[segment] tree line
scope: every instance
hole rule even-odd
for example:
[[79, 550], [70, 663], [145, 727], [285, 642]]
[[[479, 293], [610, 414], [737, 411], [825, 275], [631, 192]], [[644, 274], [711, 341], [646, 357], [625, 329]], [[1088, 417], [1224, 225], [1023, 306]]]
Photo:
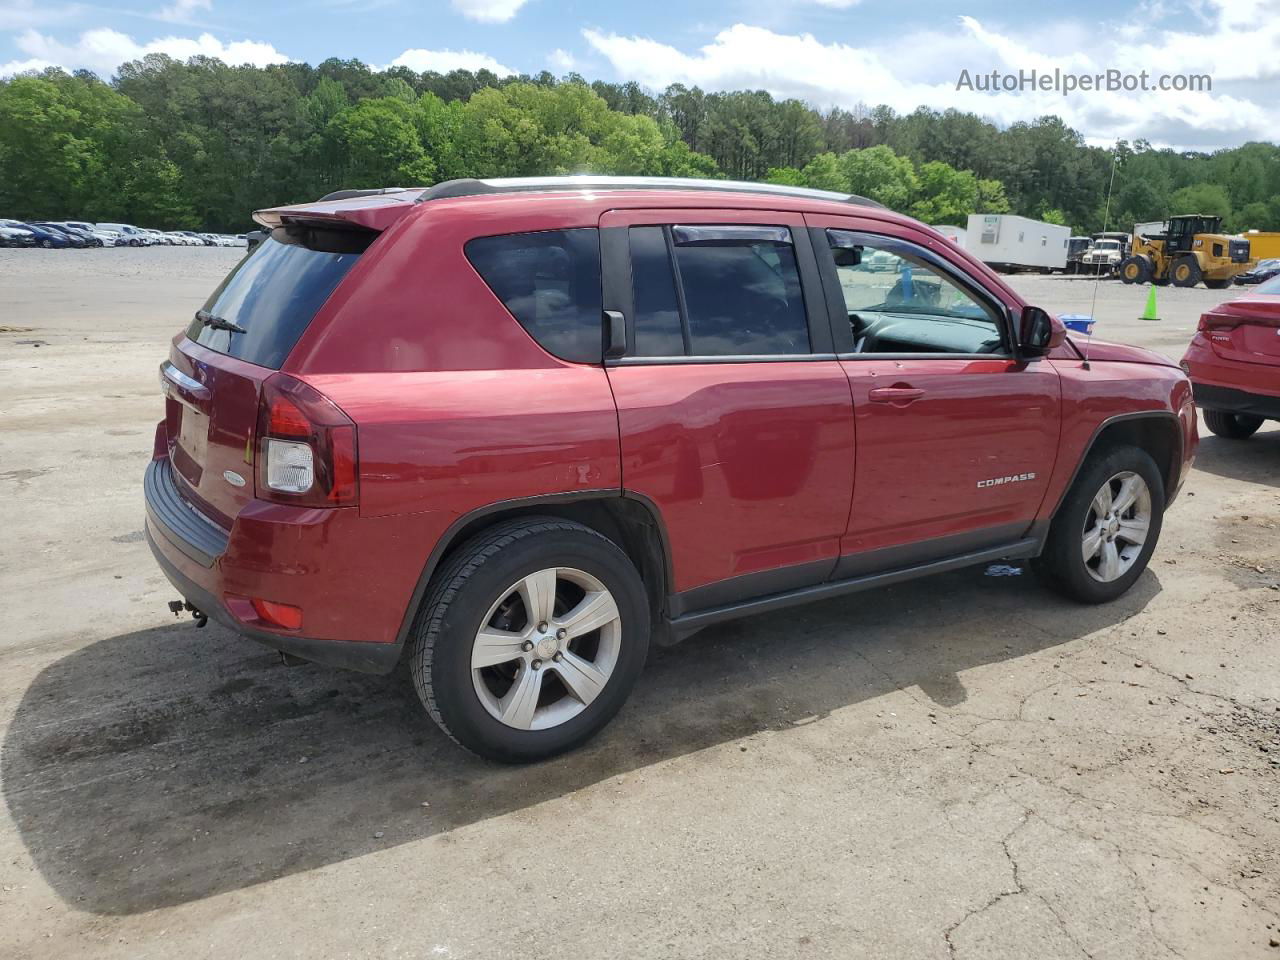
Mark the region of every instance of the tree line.
[[[712, 93], [676, 84], [655, 95], [634, 83], [588, 82], [577, 74], [500, 77], [488, 72], [419, 73], [400, 66], [378, 72], [355, 60], [238, 67], [200, 56], [185, 62], [156, 54], [123, 65], [109, 84], [86, 70], [70, 74], [54, 69], [0, 81], [0, 216], [134, 222], [160, 228], [245, 229], [253, 209], [317, 197], [337, 188], [429, 184], [443, 179], [585, 172], [762, 180], [858, 193], [929, 222], [963, 224], [970, 213], [1014, 213], [1069, 225], [1078, 234], [1184, 213], [1219, 214], [1231, 230], [1280, 228], [1280, 146], [1258, 142], [1210, 153], [1157, 149], [1143, 141], [1098, 148], [1054, 115], [1001, 128], [975, 114], [922, 107], [904, 116], [886, 107], [818, 110], [796, 99], [778, 100], [762, 90]], [[1114, 161], [1115, 183], [1109, 210], [1106, 201]]]

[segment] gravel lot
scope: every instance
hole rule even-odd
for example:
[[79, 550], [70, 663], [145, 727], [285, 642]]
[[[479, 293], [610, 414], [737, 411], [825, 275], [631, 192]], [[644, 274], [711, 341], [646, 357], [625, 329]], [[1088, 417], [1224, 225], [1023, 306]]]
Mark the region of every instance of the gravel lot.
[[[462, 754], [421, 714], [411, 691], [392, 679], [280, 665], [272, 653], [219, 629], [175, 621], [163, 604], [173, 597], [142, 540], [141, 477], [161, 408], [156, 372], [171, 337], [241, 253], [232, 249], [162, 248], [88, 251], [0, 251], [0, 790], [0, 957], [632, 957], [1119, 958], [1280, 958], [1280, 596], [1280, 432], [1272, 424], [1246, 444], [1204, 439], [1195, 473], [1169, 515], [1152, 567], [1120, 603], [1089, 609], [1062, 602], [1026, 576], [987, 576], [981, 568], [727, 625], [655, 654], [631, 702], [602, 738], [578, 753], [536, 768], [495, 768]], [[1160, 323], [1138, 321], [1147, 290], [1106, 282], [1097, 288], [1098, 334], [1180, 355], [1200, 312], [1224, 293], [1162, 288]], [[1014, 280], [1036, 303], [1061, 312], [1090, 312], [1092, 281], [1034, 277]]]

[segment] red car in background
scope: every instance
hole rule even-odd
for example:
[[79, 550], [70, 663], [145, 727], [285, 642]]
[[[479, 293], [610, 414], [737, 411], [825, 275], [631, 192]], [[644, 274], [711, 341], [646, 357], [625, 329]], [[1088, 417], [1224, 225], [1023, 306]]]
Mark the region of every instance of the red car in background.
[[1215, 435], [1233, 439], [1245, 439], [1257, 431], [1266, 419], [1280, 420], [1280, 277], [1274, 277], [1243, 296], [1223, 303], [1203, 315], [1180, 365], [1192, 381], [1197, 405], [1203, 410], [1206, 424]]

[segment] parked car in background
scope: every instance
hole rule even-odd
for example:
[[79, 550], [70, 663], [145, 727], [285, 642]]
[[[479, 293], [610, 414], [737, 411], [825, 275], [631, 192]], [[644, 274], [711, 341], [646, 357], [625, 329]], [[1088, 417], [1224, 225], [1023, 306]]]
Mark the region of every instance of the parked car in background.
[[1202, 315], [1199, 325], [1181, 362], [1193, 385], [1197, 404], [1203, 412], [1206, 424], [1215, 435], [1232, 439], [1246, 439], [1258, 430], [1267, 419], [1280, 420], [1280, 276], [1274, 276], [1249, 292], [1221, 304]]
[[206, 237], [204, 234], [193, 231], [178, 231], [181, 233], [193, 239], [199, 244], [209, 246], [213, 246], [214, 242]]
[[64, 221], [65, 225], [77, 229], [83, 230], [90, 233], [101, 241], [103, 246], [115, 246], [121, 235], [117, 232], [105, 230], [99, 225], [84, 221]]
[[69, 234], [83, 239], [87, 247], [102, 247], [106, 244], [103, 238], [88, 230], [74, 226], [66, 222], [39, 221], [40, 224], [60, 229]]
[[71, 238], [65, 233], [45, 227], [38, 226], [28, 222], [6, 219], [0, 219], [0, 225], [30, 231], [35, 237], [35, 245], [48, 249], [60, 249], [72, 246]]
[[600, 730], [623, 705], [654, 642], [671, 642], [715, 623], [1002, 558], [1027, 558], [1052, 588], [1086, 604], [1114, 600], [1136, 583], [1156, 547], [1164, 513], [1188, 474], [1198, 438], [1190, 382], [1171, 360], [1139, 348], [1092, 340], [1089, 371], [1061, 324], [933, 229], [858, 196], [770, 185], [654, 178], [555, 177], [447, 182], [422, 191], [258, 211], [271, 235], [222, 282], [173, 343], [159, 373], [166, 400], [144, 481], [147, 539], [160, 566], [188, 606], [264, 643], [301, 657], [381, 673], [405, 659], [427, 713], [460, 744], [493, 760], [532, 761], [573, 748]]
[[30, 230], [6, 224], [13, 222], [0, 220], [0, 246], [11, 248], [34, 247], [38, 245], [36, 235]]
[[1252, 285], [1262, 283], [1280, 274], [1280, 258], [1261, 259], [1256, 267], [1235, 277], [1234, 281], [1235, 285]]
[[99, 245], [95, 239], [85, 235], [80, 231], [74, 230], [58, 223], [47, 221], [32, 221], [33, 225], [60, 233], [67, 236], [70, 246], [79, 249]]
[[118, 223], [100, 223], [98, 228], [119, 234], [125, 240], [125, 244], [116, 245], [141, 246], [155, 245], [155, 239], [144, 231], [133, 225]]

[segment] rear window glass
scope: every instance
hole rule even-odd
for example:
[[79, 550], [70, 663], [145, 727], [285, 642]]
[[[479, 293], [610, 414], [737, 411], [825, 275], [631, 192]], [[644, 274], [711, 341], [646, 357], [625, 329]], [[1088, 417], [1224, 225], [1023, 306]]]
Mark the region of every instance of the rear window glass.
[[1280, 276], [1276, 276], [1260, 284], [1256, 289], [1256, 293], [1271, 295], [1280, 295]]
[[[278, 369], [326, 300], [357, 261], [361, 251], [376, 235], [350, 231], [289, 231], [278, 227], [265, 242], [239, 262], [203, 306], [203, 314], [209, 322], [194, 319], [186, 335], [204, 347], [265, 367]], [[217, 327], [218, 320], [243, 328], [243, 332]]]
[[594, 228], [577, 228], [471, 239], [465, 246], [465, 255], [489, 287], [521, 325], [545, 350], [562, 359], [578, 362], [600, 362], [602, 358], [602, 303], [598, 230]]

